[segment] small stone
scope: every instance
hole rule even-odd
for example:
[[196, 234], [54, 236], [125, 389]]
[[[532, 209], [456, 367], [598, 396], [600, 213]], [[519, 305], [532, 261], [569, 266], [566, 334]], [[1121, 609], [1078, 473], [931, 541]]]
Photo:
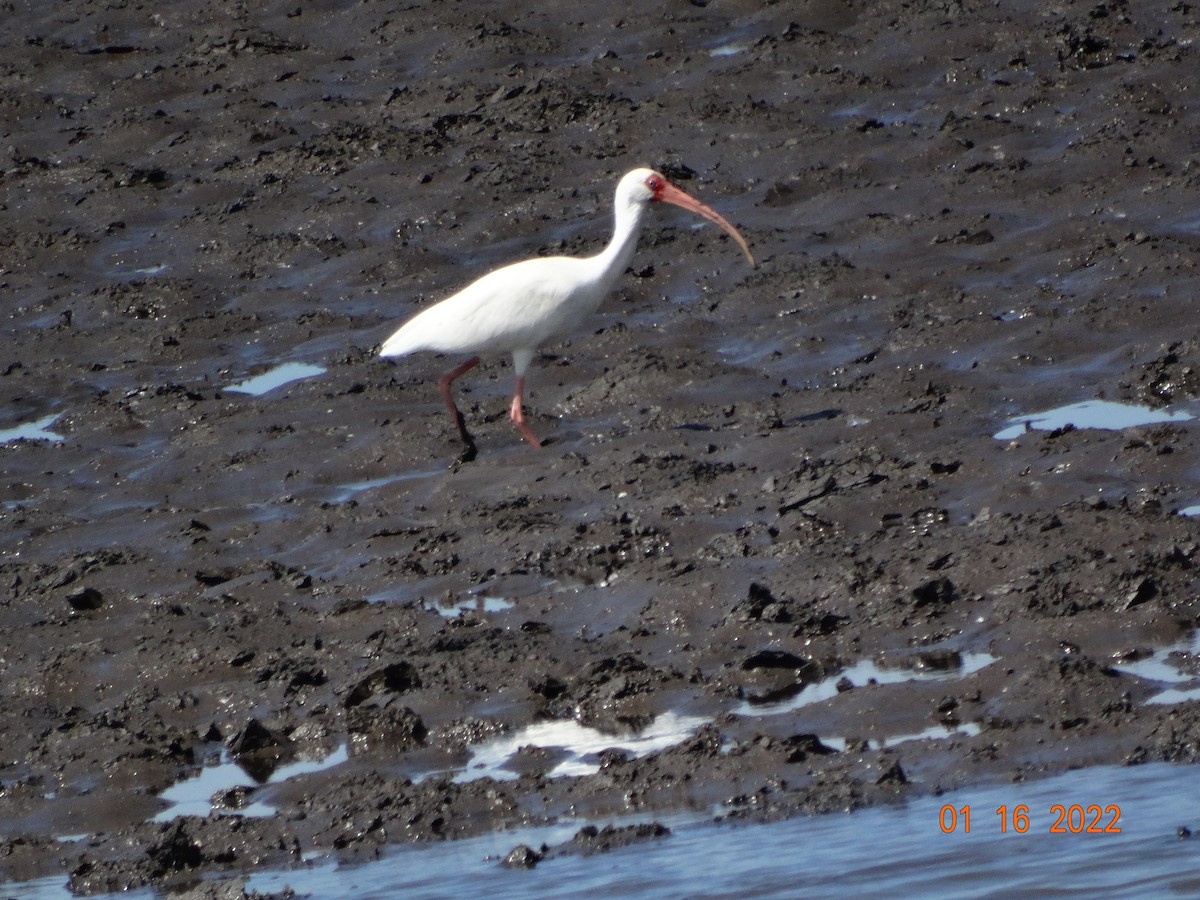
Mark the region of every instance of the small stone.
[[504, 859], [501, 864], [504, 868], [519, 869], [533, 869], [543, 857], [527, 845], [522, 844], [514, 848]]

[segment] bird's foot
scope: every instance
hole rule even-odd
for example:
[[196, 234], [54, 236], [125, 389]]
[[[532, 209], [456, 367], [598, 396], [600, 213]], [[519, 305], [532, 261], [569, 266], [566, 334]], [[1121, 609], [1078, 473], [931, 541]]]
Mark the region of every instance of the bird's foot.
[[525, 423], [523, 419], [520, 421], [513, 421], [519, 432], [526, 442], [534, 449], [538, 449], [544, 446], [548, 441], [540, 440]]
[[466, 444], [461, 452], [452, 462], [449, 467], [451, 471], [456, 471], [461, 465], [474, 461], [478, 454], [477, 448], [473, 441]]

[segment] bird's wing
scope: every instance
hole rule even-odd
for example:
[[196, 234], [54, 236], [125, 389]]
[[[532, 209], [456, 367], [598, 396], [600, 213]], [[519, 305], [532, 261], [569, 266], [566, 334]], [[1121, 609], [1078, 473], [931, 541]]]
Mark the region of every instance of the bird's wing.
[[443, 352], [512, 352], [519, 349], [535, 349], [540, 343], [569, 329], [574, 320], [570, 313], [572, 299], [587, 290], [588, 284], [578, 260], [561, 257], [529, 259], [488, 273], [452, 296], [419, 313], [388, 338], [379, 352], [383, 356], [400, 356], [420, 350]]

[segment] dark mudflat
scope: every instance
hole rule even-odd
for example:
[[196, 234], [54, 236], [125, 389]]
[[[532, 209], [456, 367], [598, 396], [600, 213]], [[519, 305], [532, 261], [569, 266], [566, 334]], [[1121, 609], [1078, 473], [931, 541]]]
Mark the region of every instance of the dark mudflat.
[[[1195, 704], [1146, 705], [1155, 687], [1113, 667], [1184, 637], [1197, 624], [1198, 521], [1176, 512], [1197, 502], [1197, 427], [1187, 420], [1116, 430], [1057, 428], [995, 439], [1011, 418], [1093, 398], [1184, 409], [1197, 395], [1197, 6], [1175, 3], [694, 3], [631, 18], [612, 5], [509, 4], [503, 16], [450, 4], [284, 4], [247, 14], [215, 2], [15, 4], [0, 34], [0, 284], [4, 288], [0, 429], [61, 414], [48, 428], [63, 438], [0, 445], [0, 881], [60, 873], [81, 893], [287, 864], [312, 849], [357, 860], [395, 842], [450, 838], [552, 817], [722, 807], [750, 819], [845, 808], [976, 782], [1004, 782], [1099, 763], [1197, 759], [1200, 717]], [[493, 358], [455, 386], [479, 456], [447, 472], [459, 446], [434, 386], [446, 359], [379, 360], [372, 350], [408, 315], [494, 266], [535, 253], [593, 253], [607, 239], [613, 186], [626, 169], [656, 166], [741, 228], [761, 265], [752, 272], [727, 238], [673, 210], [655, 210], [629, 277], [577, 339], [545, 350], [530, 374], [529, 423], [555, 442], [532, 451], [506, 418], [512, 372]], [[472, 745], [545, 719], [572, 719], [619, 734], [669, 711], [709, 720], [676, 746], [642, 757], [610, 752], [594, 776], [552, 779], [553, 748], [518, 753], [518, 780], [414, 778], [467, 765]], [[348, 762], [252, 792], [279, 811], [274, 817], [192, 816], [157, 824], [161, 790], [230, 752], [260, 773], [346, 745]], [[862, 661], [953, 672], [980, 652], [997, 661], [966, 675], [855, 688], [787, 714], [751, 714]], [[227, 387], [291, 360], [327, 369], [255, 397]], [[880, 740], [936, 726], [964, 734], [880, 749]], [[508, 601], [444, 617], [436, 604], [478, 596]]]

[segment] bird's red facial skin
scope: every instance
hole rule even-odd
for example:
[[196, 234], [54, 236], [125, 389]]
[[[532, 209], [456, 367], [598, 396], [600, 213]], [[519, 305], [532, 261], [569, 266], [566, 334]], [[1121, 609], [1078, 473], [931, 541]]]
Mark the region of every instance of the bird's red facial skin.
[[665, 180], [656, 174], [648, 177], [645, 182], [646, 187], [652, 192], [652, 200], [659, 200], [662, 192], [665, 186]]

